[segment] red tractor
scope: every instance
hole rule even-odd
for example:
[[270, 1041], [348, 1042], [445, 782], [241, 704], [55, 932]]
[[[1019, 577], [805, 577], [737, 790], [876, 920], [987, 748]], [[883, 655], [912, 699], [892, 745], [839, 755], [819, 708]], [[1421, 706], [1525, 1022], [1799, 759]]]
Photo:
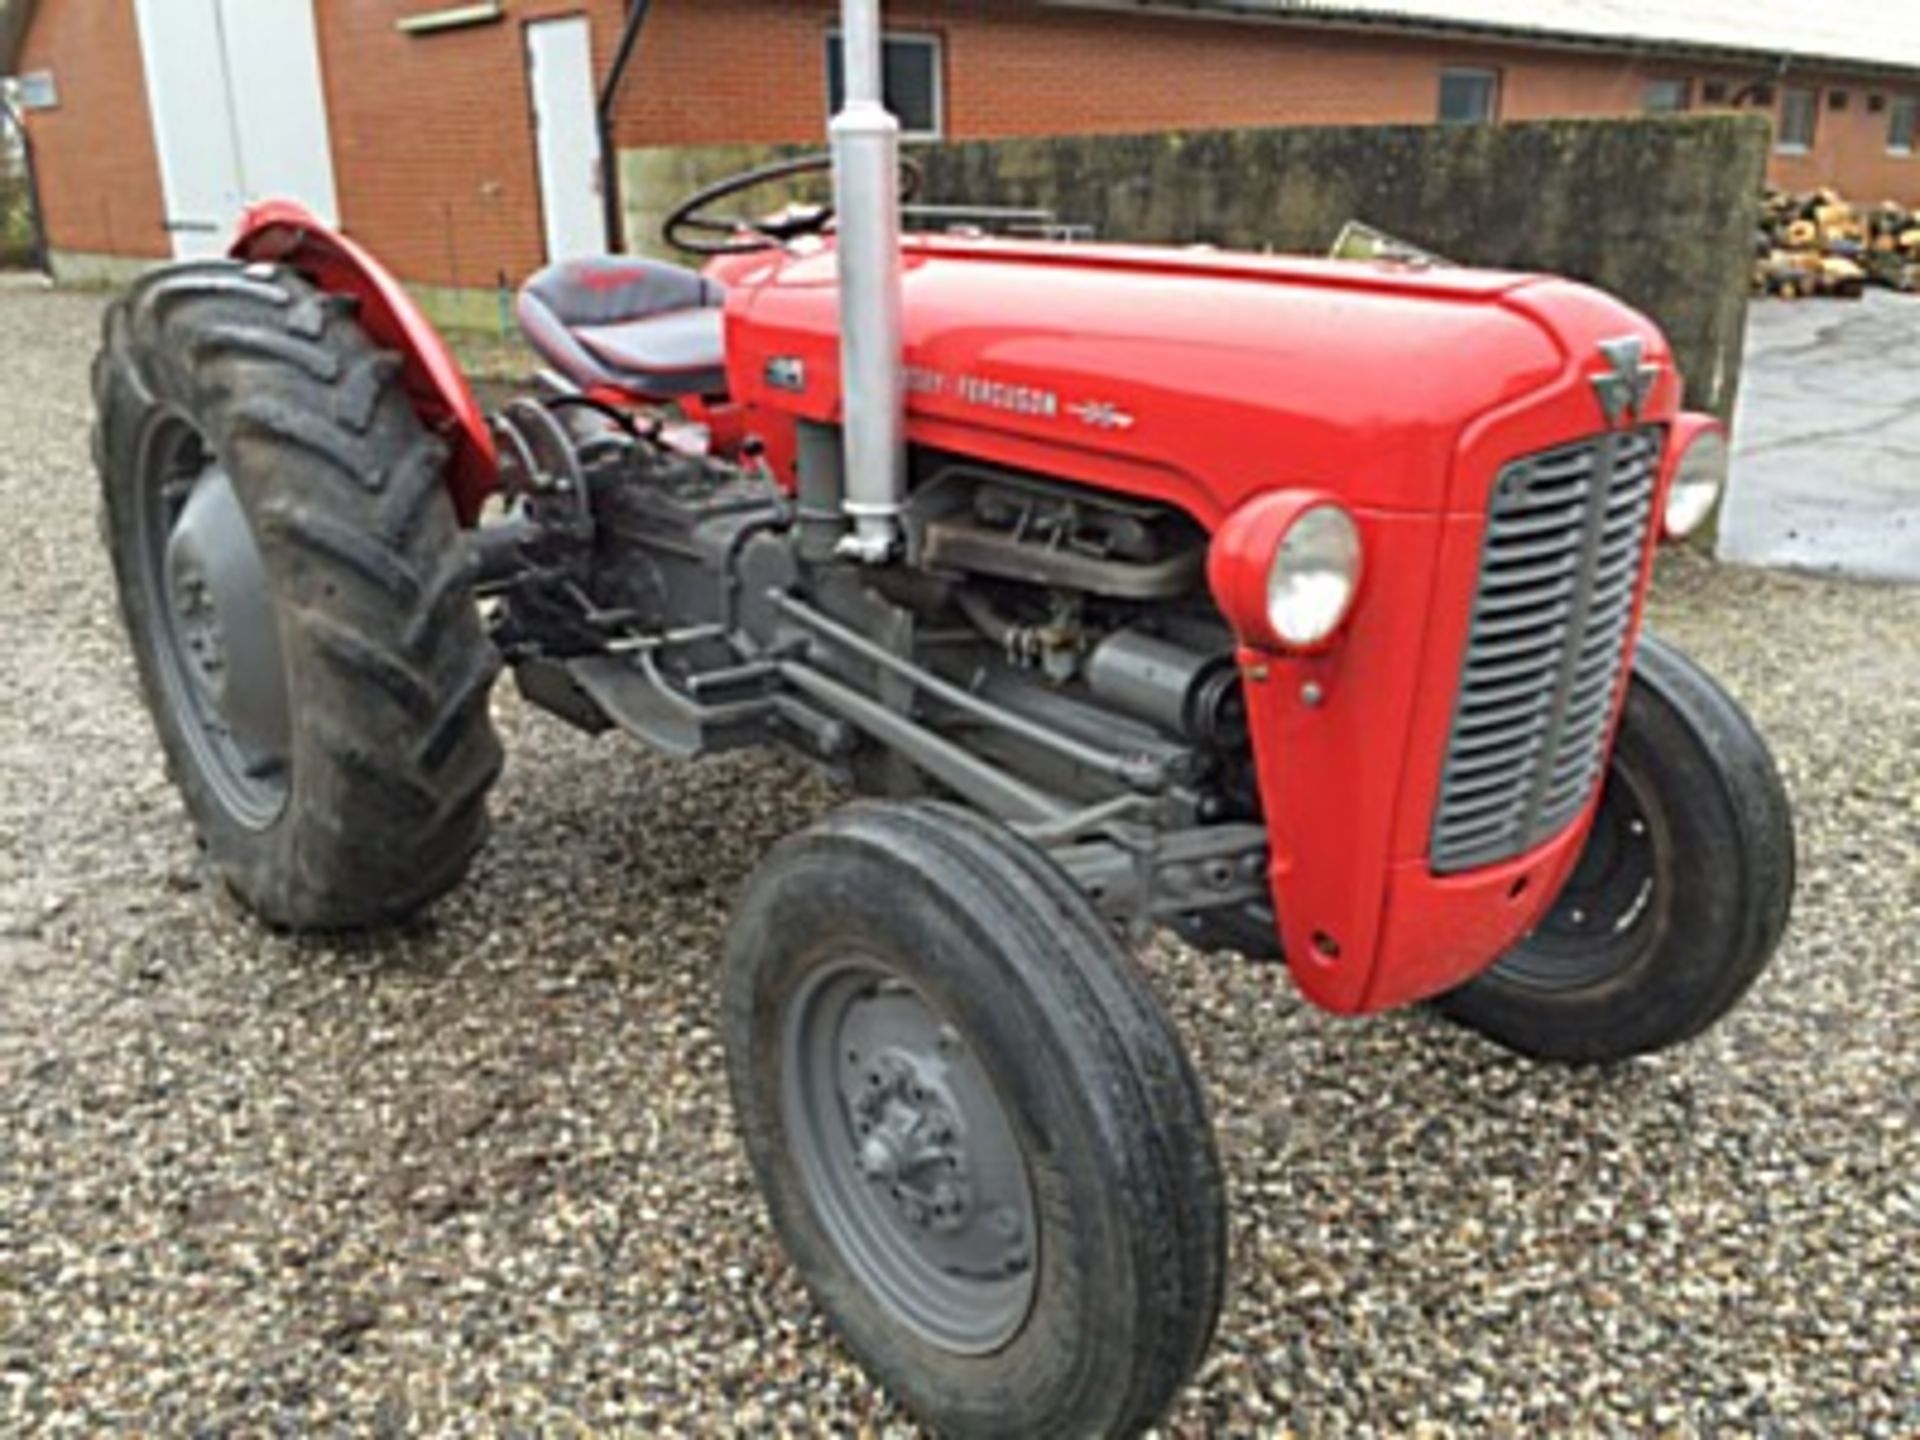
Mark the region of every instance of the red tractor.
[[377, 261], [290, 204], [253, 211], [230, 260], [155, 272], [111, 309], [95, 377], [107, 533], [148, 704], [213, 868], [261, 918], [292, 930], [360, 929], [398, 920], [455, 888], [485, 837], [487, 793], [502, 764], [488, 697], [503, 660], [530, 701], [588, 731], [620, 730], [685, 760], [741, 746], [782, 746], [869, 796], [776, 847], [745, 885], [725, 948], [724, 1026], [738, 1126], [788, 1254], [853, 1351], [919, 1417], [953, 1433], [1127, 1433], [1161, 1416], [1208, 1347], [1224, 1289], [1223, 1185], [1200, 1082], [1128, 946], [1163, 925], [1204, 949], [1281, 960], [1315, 1004], [1348, 1015], [1428, 1002], [1506, 1047], [1555, 1061], [1616, 1061], [1699, 1035], [1752, 984], [1782, 936], [1793, 884], [1792, 820], [1766, 745], [1737, 706], [1686, 657], [1640, 632], [1657, 543], [1698, 526], [1723, 486], [1728, 448], [1716, 422], [1684, 412], [1670, 348], [1648, 320], [1581, 285], [1519, 274], [901, 234], [897, 128], [881, 102], [876, 0], [847, 0], [847, 101], [829, 164], [838, 202], [754, 219], [717, 210], [766, 171], [695, 196], [666, 227], [705, 271], [626, 257], [556, 265], [526, 285], [519, 316], [549, 367], [540, 394], [484, 417], [444, 345]]

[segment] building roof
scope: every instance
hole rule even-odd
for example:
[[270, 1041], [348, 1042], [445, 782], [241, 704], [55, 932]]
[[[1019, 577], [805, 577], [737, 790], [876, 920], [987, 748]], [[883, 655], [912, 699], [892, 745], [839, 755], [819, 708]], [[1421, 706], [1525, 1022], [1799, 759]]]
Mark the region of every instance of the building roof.
[[[1801, 0], [1041, 0], [1047, 4], [1090, 8], [1155, 10], [1465, 33], [1590, 45], [1716, 53], [1764, 61], [1824, 61], [1875, 70], [1920, 70], [1920, 5]], [[37, 0], [0, 0], [0, 75], [11, 74]]]
[[1721, 54], [1771, 62], [1824, 62], [1876, 70], [1920, 70], [1920, 5], [1803, 0], [1049, 0], [1055, 4], [1216, 14], [1240, 17], [1451, 32], [1595, 46]]

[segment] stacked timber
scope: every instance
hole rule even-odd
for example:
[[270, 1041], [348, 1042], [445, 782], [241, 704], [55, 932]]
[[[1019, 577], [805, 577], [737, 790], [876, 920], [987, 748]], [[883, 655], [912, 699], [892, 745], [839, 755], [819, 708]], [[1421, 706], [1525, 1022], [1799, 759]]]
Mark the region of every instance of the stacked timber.
[[1890, 200], [1870, 209], [1852, 205], [1830, 188], [1804, 195], [1770, 190], [1763, 201], [1761, 223], [1756, 238], [1755, 293], [1790, 299], [1812, 296], [1858, 298], [1870, 283], [1909, 293], [1920, 291], [1920, 215]]

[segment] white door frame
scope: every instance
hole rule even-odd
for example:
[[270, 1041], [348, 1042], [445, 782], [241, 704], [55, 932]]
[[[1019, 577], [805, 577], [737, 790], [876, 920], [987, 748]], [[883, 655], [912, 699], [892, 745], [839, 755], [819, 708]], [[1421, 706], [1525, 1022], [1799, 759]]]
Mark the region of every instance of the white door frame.
[[264, 198], [297, 199], [330, 224], [338, 223], [338, 205], [312, 0], [134, 0], [144, 74], [173, 251], [181, 259], [224, 254], [243, 209]]
[[607, 244], [591, 25], [587, 15], [577, 14], [529, 22], [525, 28], [525, 45], [545, 253], [549, 262], [604, 253]]

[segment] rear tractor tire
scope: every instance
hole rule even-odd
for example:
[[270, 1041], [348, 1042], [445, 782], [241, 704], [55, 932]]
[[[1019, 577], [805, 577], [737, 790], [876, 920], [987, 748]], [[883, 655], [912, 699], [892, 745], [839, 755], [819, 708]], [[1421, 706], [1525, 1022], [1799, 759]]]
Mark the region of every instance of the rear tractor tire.
[[1172, 1403], [1210, 1344], [1222, 1299], [1226, 1251], [1222, 1182], [1201, 1087], [1174, 1030], [1109, 927], [1053, 864], [1002, 827], [948, 805], [863, 802], [780, 844], [749, 881], [729, 935], [723, 991], [725, 1034], [734, 1107], [749, 1157], [789, 1255], [819, 1304], [869, 1371], [936, 1433], [962, 1435], [1132, 1435], [1152, 1424]]
[[1545, 921], [1489, 971], [1438, 1001], [1442, 1012], [1513, 1051], [1548, 1060], [1604, 1064], [1678, 1045], [1703, 1033], [1733, 1007], [1763, 971], [1785, 931], [1794, 886], [1795, 846], [1790, 804], [1765, 742], [1743, 711], [1707, 674], [1680, 652], [1648, 634], [1641, 642], [1600, 806], [1579, 863]]
[[420, 422], [399, 386], [400, 360], [376, 347], [355, 322], [352, 303], [323, 294], [288, 269], [210, 261], [151, 274], [109, 310], [95, 370], [95, 456], [104, 492], [104, 525], [142, 686], [167, 759], [214, 869], [247, 906], [271, 924], [292, 929], [349, 930], [404, 919], [459, 881], [486, 835], [485, 797], [502, 764], [487, 705], [498, 664], [473, 600], [468, 554], [442, 480], [447, 452]]

